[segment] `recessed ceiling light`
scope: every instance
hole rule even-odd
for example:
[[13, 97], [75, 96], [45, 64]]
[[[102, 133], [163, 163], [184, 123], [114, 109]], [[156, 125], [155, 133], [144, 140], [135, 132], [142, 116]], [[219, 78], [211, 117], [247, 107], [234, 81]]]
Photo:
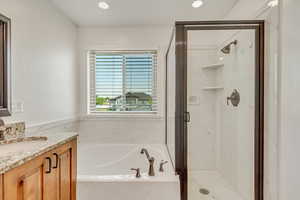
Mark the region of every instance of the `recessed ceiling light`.
[[108, 7], [110, 7], [108, 3], [104, 2], [99, 2], [98, 5], [99, 9], [100, 8], [105, 10], [110, 8]]
[[272, 0], [268, 2], [268, 6], [270, 7], [274, 7], [278, 6], [279, 2], [278, 0]]
[[202, 6], [203, 5], [203, 1], [201, 0], [194, 0], [192, 4], [193, 9], [194, 8], [198, 8]]

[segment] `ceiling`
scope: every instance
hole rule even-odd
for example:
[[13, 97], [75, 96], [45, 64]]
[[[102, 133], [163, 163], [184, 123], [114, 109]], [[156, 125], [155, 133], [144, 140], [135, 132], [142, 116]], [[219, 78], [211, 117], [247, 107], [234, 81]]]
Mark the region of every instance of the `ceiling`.
[[110, 5], [110, 9], [104, 10], [99, 9], [97, 5], [100, 0], [51, 0], [57, 8], [58, 8], [75, 23], [80, 26], [111, 26], [134, 25], [168, 25], [173, 24], [175, 20], [208, 20], [221, 19], [228, 13], [238, 0], [204, 0], [205, 4], [201, 7], [196, 9], [191, 6], [193, 0], [104, 0]]

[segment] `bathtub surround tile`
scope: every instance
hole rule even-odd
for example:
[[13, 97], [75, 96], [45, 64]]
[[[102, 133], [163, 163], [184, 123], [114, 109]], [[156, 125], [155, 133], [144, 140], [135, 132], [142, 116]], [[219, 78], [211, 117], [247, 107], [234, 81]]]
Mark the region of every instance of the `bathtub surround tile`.
[[[79, 135], [75, 132], [57, 132], [55, 133], [47, 133], [35, 134], [25, 133], [25, 136], [33, 138], [40, 137], [44, 137], [48, 139], [46, 140], [30, 143], [30, 147], [27, 143], [4, 144], [0, 144], [0, 175], [12, 169], [21, 165], [26, 162], [31, 160], [42, 154], [51, 150], [63, 144], [67, 143], [77, 137]], [[7, 149], [12, 147], [7, 145], [11, 145], [20, 150], [11, 151]], [[19, 148], [21, 147], [17, 145], [24, 145], [24, 148]], [[14, 139], [17, 140], [19, 139]]]
[[107, 144], [165, 144], [164, 124], [164, 120], [158, 119], [147, 119], [143, 120], [129, 119], [112, 119], [110, 120], [84, 120], [80, 121], [79, 131], [80, 137], [80, 142], [88, 143]]
[[148, 178], [144, 180], [136, 181], [123, 181], [125, 182], [115, 181], [111, 182], [105, 181], [83, 182], [79, 180], [78, 183], [78, 199], [82, 200], [89, 199], [97, 199], [101, 196], [103, 199], [118, 200], [142, 200], [146, 199], [148, 200], [152, 199], [159, 200], [180, 200], [180, 186], [179, 181], [171, 181], [169, 182], [157, 180], [152, 182]]

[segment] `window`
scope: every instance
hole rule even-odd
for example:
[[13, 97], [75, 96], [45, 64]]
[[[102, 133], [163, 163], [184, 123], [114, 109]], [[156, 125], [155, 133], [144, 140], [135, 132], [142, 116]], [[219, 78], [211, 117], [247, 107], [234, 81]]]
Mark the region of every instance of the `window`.
[[10, 92], [10, 39], [10, 19], [0, 14], [0, 81], [0, 115], [1, 117], [6, 116], [10, 116], [11, 105]]
[[155, 113], [157, 110], [156, 81], [157, 63], [157, 51], [129, 51], [113, 52], [93, 51], [89, 51], [88, 57], [89, 57], [90, 84], [89, 103], [89, 113], [112, 112], [131, 113], [135, 112], [144, 113]]
[[[1, 80], [4, 80], [4, 75], [5, 57], [5, 23], [1, 21], [0, 22], [0, 76]], [[3, 108], [4, 102], [4, 82], [2, 81], [0, 81], [0, 108]]]

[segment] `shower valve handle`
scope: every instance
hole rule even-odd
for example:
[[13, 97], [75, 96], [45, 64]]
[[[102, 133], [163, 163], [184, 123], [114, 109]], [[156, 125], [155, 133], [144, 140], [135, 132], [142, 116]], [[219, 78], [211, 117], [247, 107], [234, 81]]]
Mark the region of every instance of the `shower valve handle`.
[[229, 101], [231, 100], [231, 97], [227, 97], [227, 105], [229, 105]]
[[228, 98], [227, 96], [227, 105], [229, 105], [229, 100], [233, 106], [236, 107], [239, 105], [240, 101], [240, 95], [237, 89], [234, 89], [232, 93]]

